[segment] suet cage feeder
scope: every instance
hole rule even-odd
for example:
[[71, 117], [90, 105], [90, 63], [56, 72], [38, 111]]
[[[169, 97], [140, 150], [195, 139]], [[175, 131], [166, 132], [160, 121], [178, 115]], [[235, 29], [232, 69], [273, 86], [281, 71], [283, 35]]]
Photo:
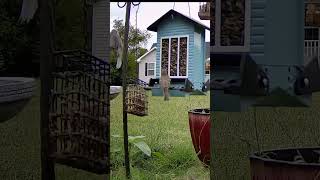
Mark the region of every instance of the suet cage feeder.
[[108, 162], [108, 147], [110, 143], [108, 139], [109, 99], [110, 93], [108, 75], [110, 68], [108, 63], [82, 51], [66, 51], [55, 54], [52, 77], [52, 87], [50, 99], [49, 137], [49, 156], [53, 158], [56, 162], [76, 168], [99, 174], [104, 174], [109, 165]]

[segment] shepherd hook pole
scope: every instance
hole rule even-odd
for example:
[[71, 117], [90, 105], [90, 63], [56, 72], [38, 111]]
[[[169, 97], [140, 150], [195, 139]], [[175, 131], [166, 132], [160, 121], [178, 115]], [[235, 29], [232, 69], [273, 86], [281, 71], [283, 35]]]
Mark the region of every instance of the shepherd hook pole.
[[126, 14], [125, 29], [124, 41], [123, 58], [122, 74], [123, 94], [123, 124], [124, 142], [125, 162], [126, 175], [129, 180], [131, 178], [130, 171], [130, 167], [128, 138], [128, 131], [127, 108], [126, 100], [127, 78], [127, 71], [128, 59], [127, 61], [128, 53], [128, 41], [129, 27], [130, 15], [131, 3], [129, 2], [127, 2]]

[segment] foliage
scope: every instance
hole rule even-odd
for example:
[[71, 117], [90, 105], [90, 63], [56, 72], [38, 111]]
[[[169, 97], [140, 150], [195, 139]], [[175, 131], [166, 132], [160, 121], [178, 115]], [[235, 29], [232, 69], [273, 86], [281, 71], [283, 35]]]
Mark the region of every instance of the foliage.
[[[142, 140], [146, 137], [144, 136], [128, 136], [128, 140], [130, 148], [130, 150], [132, 146], [134, 146], [140, 150], [140, 151], [146, 155], [146, 156], [151, 157], [151, 150], [150, 148], [145, 141]], [[117, 135], [113, 135], [113, 137], [122, 138], [123, 138], [123, 136]], [[118, 149], [117, 149], [112, 151], [115, 152], [122, 151]]]
[[[19, 22], [19, 18], [22, 2], [21, 0], [2, 0], [0, 3], [0, 52], [4, 58], [4, 66], [1, 68], [4, 70], [10, 71], [15, 71], [19, 73], [29, 70], [30, 65], [32, 62], [32, 48], [31, 43], [34, 39], [36, 35], [39, 35], [36, 30], [37, 28], [37, 19], [35, 19], [28, 24], [22, 23]], [[26, 68], [21, 71], [18, 66]]]
[[[162, 97], [149, 96], [149, 116], [143, 117], [128, 115], [129, 135], [144, 135], [148, 138], [143, 139], [151, 148], [151, 157], [146, 156], [144, 153], [140, 153], [138, 148], [133, 147], [138, 153], [129, 155], [132, 161], [131, 166], [132, 180], [173, 179], [192, 179], [208, 179], [209, 171], [203, 167], [197, 158], [191, 140], [188, 121], [187, 110], [199, 107], [209, 107], [209, 100], [208, 96], [192, 96], [184, 98], [173, 98], [168, 102], [163, 101]], [[0, 144], [2, 145], [0, 149], [0, 180], [15, 179], [22, 180], [41, 179], [40, 136], [39, 130], [40, 116], [39, 110], [40, 106], [40, 83], [37, 91], [27, 106], [17, 116], [10, 120], [0, 124]], [[56, 174], [56, 178], [60, 180], [104, 180], [106, 177], [83, 171], [58, 164], [55, 165]], [[110, 133], [122, 135], [122, 96], [120, 95], [111, 101], [110, 110], [111, 114], [110, 121]], [[111, 153], [112, 175], [112, 180], [122, 180], [126, 179], [125, 174], [123, 153]], [[118, 149], [123, 149], [123, 138], [111, 138], [111, 148], [114, 150]], [[318, 137], [318, 130], [314, 137]]]
[[[137, 29], [133, 26], [131, 24], [129, 28], [128, 43], [128, 66], [127, 77], [132, 78], [137, 78], [137, 66], [136, 59], [137, 59], [141, 56], [147, 52], [147, 49], [143, 48], [147, 43], [149, 38], [151, 37], [151, 34], [145, 30]], [[121, 78], [122, 80], [121, 74], [121, 70], [116, 69], [116, 57], [114, 52], [111, 52], [110, 60], [111, 66], [111, 81], [113, 85], [121, 85]], [[114, 20], [114, 22], [113, 29], [117, 30], [122, 40], [124, 40], [124, 32], [125, 26], [123, 20]]]
[[55, 10], [55, 33], [56, 47], [58, 50], [75, 49], [81, 49], [85, 48], [85, 37], [86, 39], [85, 32], [86, 34], [85, 27], [86, 21], [84, 12], [84, 0], [61, 0], [56, 3]]

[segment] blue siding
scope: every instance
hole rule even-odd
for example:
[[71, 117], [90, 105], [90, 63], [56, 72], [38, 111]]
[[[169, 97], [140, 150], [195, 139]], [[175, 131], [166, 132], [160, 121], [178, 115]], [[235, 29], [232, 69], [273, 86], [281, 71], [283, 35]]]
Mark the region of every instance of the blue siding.
[[[161, 48], [161, 37], [180, 36], [187, 35], [189, 43], [188, 54], [188, 79], [194, 84], [194, 88], [201, 89], [205, 76], [204, 66], [205, 50], [204, 52], [205, 46], [205, 36], [204, 29], [198, 29], [200, 30], [195, 29], [194, 24], [192, 24], [179, 17], [174, 17], [173, 19], [169, 18], [160, 23], [158, 27], [157, 34], [157, 44], [156, 67], [156, 77], [159, 78], [160, 76], [160, 68], [161, 64], [160, 60]], [[195, 40], [195, 31], [199, 31], [197, 32], [201, 34]]]
[[[297, 1], [285, 0], [281, 1], [251, 0], [251, 25], [250, 54], [257, 64], [270, 65], [301, 65], [303, 60], [303, 28], [302, 30], [303, 25], [301, 19], [302, 11], [298, 12], [299, 8], [303, 6], [303, 1]], [[282, 9], [286, 6], [285, 11]]]
[[250, 48], [251, 56], [255, 61], [258, 64], [263, 64], [265, 61], [265, 53], [264, 55], [265, 47], [265, 16], [266, 0], [251, 0], [251, 26], [250, 30], [251, 34], [250, 43]]
[[[266, 11], [265, 44], [265, 52], [268, 64], [273, 65], [295, 65], [299, 66], [303, 65], [303, 61], [304, 59], [303, 55], [304, 35], [304, 1], [300, 0], [295, 1], [289, 0], [282, 0], [280, 1], [268, 1], [266, 7]], [[285, 10], [282, 8], [285, 7]]]

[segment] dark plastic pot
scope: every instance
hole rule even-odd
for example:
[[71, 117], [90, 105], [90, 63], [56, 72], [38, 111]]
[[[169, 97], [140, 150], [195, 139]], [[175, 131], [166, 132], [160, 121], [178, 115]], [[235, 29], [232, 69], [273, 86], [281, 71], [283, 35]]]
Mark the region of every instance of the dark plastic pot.
[[195, 110], [191, 110], [188, 112], [189, 118], [189, 123], [192, 140], [194, 147], [198, 157], [202, 162], [208, 166], [210, 165], [210, 114], [210, 110], [208, 109], [193, 109]]
[[[250, 156], [251, 174], [251, 180], [266, 180], [277, 179], [282, 180], [286, 179], [295, 180], [320, 180], [320, 148], [302, 148], [298, 149], [285, 149], [265, 151], [261, 153], [255, 153]], [[302, 156], [304, 158], [298, 158]]]

